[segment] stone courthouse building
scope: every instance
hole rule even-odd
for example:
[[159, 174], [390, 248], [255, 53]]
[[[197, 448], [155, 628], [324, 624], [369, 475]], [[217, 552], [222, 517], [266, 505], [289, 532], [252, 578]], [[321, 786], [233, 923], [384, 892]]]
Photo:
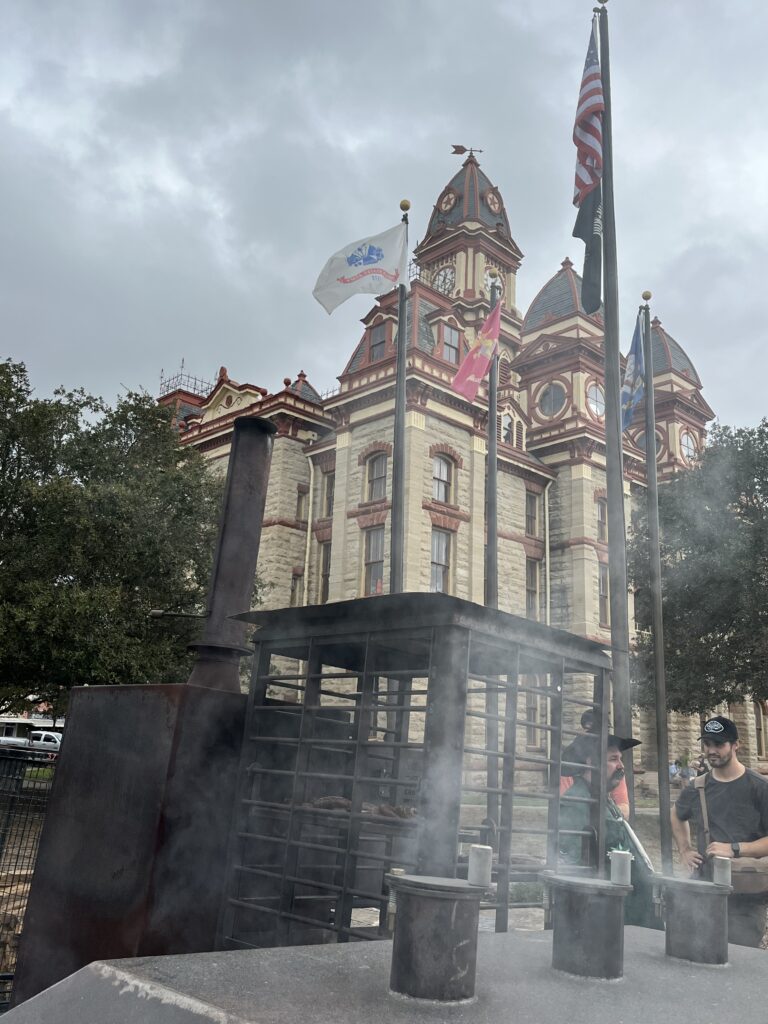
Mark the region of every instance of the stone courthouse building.
[[[485, 495], [488, 402], [485, 385], [472, 405], [451, 390], [451, 381], [489, 311], [491, 271], [498, 272], [502, 303], [498, 406], [498, 499], [499, 607], [608, 644], [610, 639], [605, 468], [603, 323], [601, 314], [587, 315], [580, 304], [580, 278], [566, 258], [524, 313], [517, 305], [516, 285], [523, 254], [514, 238], [501, 195], [471, 154], [437, 198], [426, 232], [415, 249], [406, 325], [407, 362], [405, 591], [441, 590], [482, 604], [484, 600]], [[331, 395], [321, 396], [302, 371], [276, 391], [230, 379], [224, 367], [212, 388], [182, 376], [164, 380], [160, 402], [174, 407], [182, 439], [225, 468], [234, 418], [247, 413], [267, 417], [277, 426], [260, 553], [259, 572], [269, 584], [264, 603], [270, 607], [333, 601], [387, 592], [389, 576], [393, 416], [397, 329], [397, 292], [376, 299]], [[656, 446], [660, 482], [687, 468], [697, 456], [713, 413], [702, 395], [702, 383], [690, 358], [658, 320], [652, 322], [657, 423]], [[645, 498], [643, 409], [624, 437], [625, 494], [628, 506]], [[675, 756], [698, 750], [698, 720], [672, 715], [669, 751]], [[764, 751], [760, 709], [735, 708], [750, 760]], [[655, 764], [653, 726], [642, 718], [637, 725], [645, 764]]]

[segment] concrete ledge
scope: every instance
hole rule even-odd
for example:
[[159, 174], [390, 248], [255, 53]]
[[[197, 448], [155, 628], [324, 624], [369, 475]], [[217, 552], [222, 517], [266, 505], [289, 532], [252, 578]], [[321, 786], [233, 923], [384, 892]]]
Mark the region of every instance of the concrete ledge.
[[737, 1020], [741, 1024], [766, 1024], [764, 973], [768, 962], [763, 951], [730, 946], [731, 964], [721, 967], [707, 967], [669, 959], [664, 954], [664, 933], [629, 927], [625, 932], [625, 978], [608, 982], [569, 976], [551, 969], [551, 933], [480, 934], [475, 1002], [441, 1007], [389, 994], [390, 942], [378, 942], [131, 959], [89, 965], [6, 1015], [7, 1024], [105, 1024], [208, 1024], [360, 1024], [442, 1022], [450, 1018], [452, 1024], [495, 1024], [511, 1020], [545, 1024], [611, 1024], [629, 1020], [644, 1024], [668, 1024], [670, 1009], [684, 999], [686, 1020]]

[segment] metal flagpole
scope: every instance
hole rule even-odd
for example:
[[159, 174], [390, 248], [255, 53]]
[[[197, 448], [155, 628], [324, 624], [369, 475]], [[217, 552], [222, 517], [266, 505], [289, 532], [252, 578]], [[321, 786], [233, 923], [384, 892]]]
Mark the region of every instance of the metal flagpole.
[[[404, 535], [405, 513], [405, 434], [406, 412], [406, 361], [408, 342], [406, 335], [407, 310], [406, 306], [407, 282], [399, 285], [397, 342], [392, 475], [391, 547], [390, 556], [390, 593], [401, 593], [404, 586]], [[402, 200], [399, 207], [403, 212], [402, 221], [406, 226], [406, 247], [407, 241], [408, 211], [410, 207], [409, 200]]]
[[647, 504], [652, 622], [656, 707], [656, 719], [661, 853], [663, 873], [669, 875], [673, 874], [672, 842], [670, 812], [669, 759], [662, 603], [660, 548], [655, 431], [655, 400], [653, 382], [652, 340], [649, 302], [652, 292], [646, 291], [641, 294], [646, 304], [641, 308], [643, 313], [643, 353], [644, 367]]
[[[486, 489], [487, 508], [486, 515], [486, 607], [498, 608], [498, 491], [497, 468], [498, 463], [497, 410], [498, 374], [499, 356], [497, 343], [496, 351], [491, 361], [489, 376], [488, 436], [488, 451]], [[490, 269], [489, 274], [491, 278], [490, 313], [494, 310], [499, 300], [498, 272]]]
[[[603, 130], [603, 218], [605, 391], [606, 475], [608, 516], [609, 572], [614, 732], [623, 737], [632, 737], [631, 702], [629, 680], [629, 649], [625, 520], [624, 511], [622, 441], [620, 398], [620, 366], [617, 265], [613, 178], [609, 42], [607, 11], [602, 7], [594, 9], [599, 13], [601, 74], [604, 103]], [[631, 817], [634, 812], [633, 773], [631, 758], [627, 757], [626, 773]]]
[[[498, 609], [498, 468], [497, 403], [499, 355], [497, 342], [496, 350], [491, 360], [489, 372], [488, 431], [488, 448], [486, 482], [486, 548], [485, 577], [486, 587], [485, 602], [487, 607]], [[486, 746], [488, 750], [499, 750], [499, 698], [498, 691], [490, 681], [486, 686], [485, 707], [486, 715]], [[489, 790], [486, 801], [486, 813], [489, 820], [499, 824], [500, 799], [497, 790], [499, 786], [499, 759], [488, 756], [487, 783]], [[499, 300], [498, 271], [490, 269], [491, 286], [490, 293], [490, 313], [494, 310]]]

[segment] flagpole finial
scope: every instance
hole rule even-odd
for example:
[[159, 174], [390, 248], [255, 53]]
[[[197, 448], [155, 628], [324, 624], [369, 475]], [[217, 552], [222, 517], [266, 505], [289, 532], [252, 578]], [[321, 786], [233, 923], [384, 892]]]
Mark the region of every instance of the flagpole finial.
[[652, 297], [652, 293], [648, 290], [646, 290], [642, 292], [642, 296], [643, 300], [647, 303]]
[[411, 207], [410, 200], [404, 199], [400, 201], [399, 207], [404, 213], [409, 211]]
[[494, 268], [489, 268], [488, 275], [490, 279], [495, 281], [499, 276], [498, 270]]

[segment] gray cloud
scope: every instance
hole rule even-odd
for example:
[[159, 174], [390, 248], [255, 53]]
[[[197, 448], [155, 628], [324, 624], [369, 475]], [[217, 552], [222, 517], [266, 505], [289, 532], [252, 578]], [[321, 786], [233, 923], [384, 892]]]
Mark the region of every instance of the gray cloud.
[[[483, 167], [504, 195], [514, 236], [526, 255], [519, 277], [518, 302], [524, 308], [568, 254], [579, 265], [582, 246], [572, 239], [572, 119], [588, 34], [590, 7], [563, 0], [534, 4], [499, 0], [470, 15], [465, 4], [401, 0], [384, 8], [341, 0], [143, 2], [139, 0], [70, 0], [67, 4], [8, 0], [0, 18], [0, 312], [8, 355], [26, 360], [39, 393], [80, 384], [111, 399], [122, 384], [156, 390], [161, 368], [173, 373], [184, 358], [187, 370], [209, 379], [223, 362], [233, 377], [274, 388], [302, 367], [320, 390], [332, 386], [358, 339], [369, 300], [355, 297], [329, 318], [310, 296], [317, 273], [329, 254], [348, 241], [394, 224], [400, 197], [412, 199], [412, 243], [423, 234], [434, 200], [459, 164], [449, 151], [452, 142], [481, 147]], [[768, 95], [762, 48], [768, 13], [756, 0], [676, 5], [650, 0], [610, 6], [617, 212], [624, 349], [641, 290], [652, 288], [654, 311], [697, 364], [709, 402], [726, 423], [755, 423], [764, 411], [757, 370], [763, 368], [762, 275], [768, 225], [768, 143], [762, 115]]]

